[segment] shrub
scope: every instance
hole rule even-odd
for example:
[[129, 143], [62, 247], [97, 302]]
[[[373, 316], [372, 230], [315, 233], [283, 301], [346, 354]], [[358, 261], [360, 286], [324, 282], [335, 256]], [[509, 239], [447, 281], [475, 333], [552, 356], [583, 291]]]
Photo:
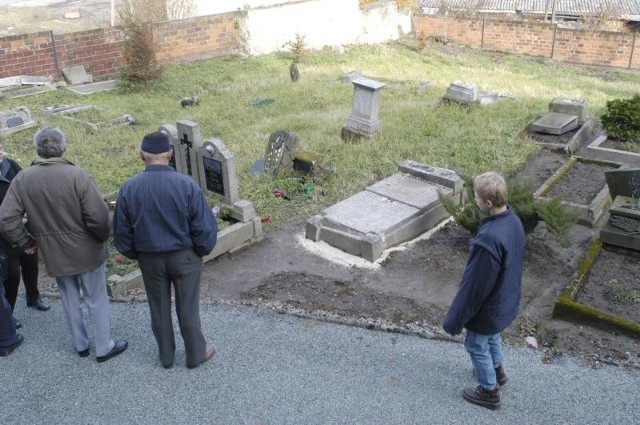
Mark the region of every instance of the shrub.
[[[570, 244], [569, 230], [576, 220], [575, 215], [563, 205], [560, 199], [540, 200], [535, 198], [533, 183], [509, 183], [509, 204], [520, 219], [526, 234], [533, 232], [540, 221], [544, 221], [550, 231], [562, 247]], [[473, 189], [473, 179], [463, 175], [467, 193], [466, 200], [459, 205], [454, 205], [453, 200], [441, 194], [439, 198], [444, 207], [454, 219], [473, 234], [477, 233], [481, 219], [487, 215], [479, 209], [475, 203]]]
[[123, 30], [125, 39], [122, 45], [122, 49], [125, 65], [120, 69], [119, 78], [121, 86], [128, 88], [134, 88], [137, 86], [142, 86], [146, 87], [161, 76], [162, 69], [156, 58], [157, 45], [154, 38], [154, 26], [151, 20], [144, 20], [136, 16], [131, 8], [125, 8], [120, 10], [120, 17], [122, 21]]
[[601, 117], [601, 122], [604, 129], [610, 137], [622, 140], [622, 141], [640, 143], [640, 95], [636, 94], [630, 99], [617, 99], [606, 102], [606, 108], [605, 112]]

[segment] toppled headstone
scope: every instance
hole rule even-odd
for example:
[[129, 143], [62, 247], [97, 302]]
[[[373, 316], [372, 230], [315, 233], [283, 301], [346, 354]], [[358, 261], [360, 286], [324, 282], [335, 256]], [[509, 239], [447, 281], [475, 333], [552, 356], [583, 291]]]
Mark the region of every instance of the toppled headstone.
[[294, 152], [298, 149], [299, 139], [295, 133], [284, 130], [282, 131], [277, 131], [271, 134], [266, 149], [264, 159], [264, 168], [266, 173], [274, 179], [282, 177], [291, 173], [293, 166]]
[[25, 106], [9, 110], [0, 111], [0, 135], [3, 136], [21, 131], [35, 126], [36, 122], [32, 118], [30, 110]]
[[92, 75], [87, 73], [83, 65], [76, 65], [71, 67], [63, 68], [62, 71], [63, 75], [67, 81], [71, 85], [76, 85], [88, 83], [92, 83], [93, 79]]
[[334, 171], [333, 163], [329, 157], [316, 151], [304, 150], [299, 150], [293, 153], [294, 155], [292, 167], [294, 172], [307, 176], [309, 176], [314, 180], [325, 178]]
[[477, 101], [478, 97], [478, 91], [476, 85], [457, 80], [452, 82], [448, 88], [444, 99], [467, 104], [473, 103]]
[[578, 127], [578, 116], [554, 112], [550, 112], [541, 118], [533, 122], [531, 126], [531, 131], [541, 133], [557, 135], [561, 135], [570, 131]]

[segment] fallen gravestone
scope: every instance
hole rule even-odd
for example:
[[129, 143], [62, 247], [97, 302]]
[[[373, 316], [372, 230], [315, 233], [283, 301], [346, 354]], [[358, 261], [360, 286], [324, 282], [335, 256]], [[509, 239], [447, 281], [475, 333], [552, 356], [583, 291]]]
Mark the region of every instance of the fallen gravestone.
[[4, 111], [0, 111], [0, 136], [4, 136], [24, 130], [35, 126], [36, 122], [32, 118], [30, 110], [25, 106]]
[[605, 176], [610, 193], [613, 201], [609, 209], [609, 219], [607, 223], [600, 231], [600, 238], [603, 243], [630, 249], [640, 251], [640, 168], [630, 168], [626, 169], [605, 172]]

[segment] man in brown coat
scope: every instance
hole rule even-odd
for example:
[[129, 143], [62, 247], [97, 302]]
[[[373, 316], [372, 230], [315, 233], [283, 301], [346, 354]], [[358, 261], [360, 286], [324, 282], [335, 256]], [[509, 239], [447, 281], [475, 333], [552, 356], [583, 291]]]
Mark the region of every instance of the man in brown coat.
[[[92, 325], [97, 362], [103, 362], [125, 351], [128, 345], [126, 340], [114, 341], [111, 335], [109, 302], [106, 287], [105, 265], [107, 257], [106, 243], [110, 234], [108, 209], [93, 180], [87, 172], [63, 158], [66, 148], [66, 137], [61, 130], [47, 126], [34, 135], [33, 141], [38, 157], [31, 166], [19, 173], [12, 181], [7, 194], [0, 208], [0, 232], [8, 240], [29, 253], [34, 252], [36, 245], [42, 254], [48, 273], [56, 279], [61, 299], [77, 353], [82, 357], [88, 356], [91, 342], [83, 319], [81, 289], [85, 299]], [[31, 233], [23, 226], [22, 219], [26, 212], [29, 218]]]

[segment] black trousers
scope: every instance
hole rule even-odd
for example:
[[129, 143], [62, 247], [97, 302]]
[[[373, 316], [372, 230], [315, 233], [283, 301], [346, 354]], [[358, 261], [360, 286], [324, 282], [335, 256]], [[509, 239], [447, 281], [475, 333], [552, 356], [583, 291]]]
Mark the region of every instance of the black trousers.
[[201, 327], [199, 308], [200, 286], [200, 279], [202, 268], [202, 259], [191, 248], [172, 252], [156, 253], [140, 253], [138, 260], [147, 296], [151, 318], [151, 326], [159, 348], [159, 356], [164, 367], [174, 363], [175, 341], [172, 319], [171, 287], [174, 289], [177, 319], [184, 344], [186, 355], [186, 362], [188, 366], [196, 366], [200, 364], [205, 355], [206, 343]]
[[38, 252], [31, 255], [24, 254], [18, 257], [9, 257], [7, 265], [7, 274], [4, 283], [5, 293], [12, 310], [14, 309], [17, 297], [21, 276], [24, 283], [26, 291], [26, 297], [28, 302], [37, 300], [40, 296], [38, 288]]

